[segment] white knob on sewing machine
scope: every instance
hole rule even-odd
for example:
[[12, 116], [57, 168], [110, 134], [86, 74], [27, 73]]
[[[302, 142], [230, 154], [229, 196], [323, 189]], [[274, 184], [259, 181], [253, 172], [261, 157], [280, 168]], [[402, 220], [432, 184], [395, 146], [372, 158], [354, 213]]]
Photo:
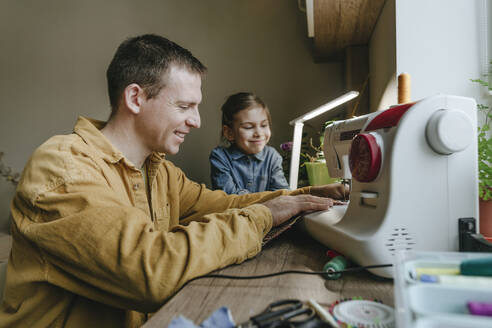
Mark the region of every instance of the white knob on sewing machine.
[[447, 155], [464, 150], [471, 142], [474, 134], [473, 127], [471, 120], [464, 112], [457, 110], [446, 110], [442, 109], [434, 113], [429, 120], [426, 129], [426, 134], [428, 142], [434, 151], [438, 153]]

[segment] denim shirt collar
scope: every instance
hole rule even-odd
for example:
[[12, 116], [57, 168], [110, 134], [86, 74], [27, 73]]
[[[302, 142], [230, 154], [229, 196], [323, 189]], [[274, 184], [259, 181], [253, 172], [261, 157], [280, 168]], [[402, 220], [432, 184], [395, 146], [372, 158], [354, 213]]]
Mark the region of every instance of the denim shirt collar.
[[262, 148], [264, 149], [260, 152], [256, 154], [250, 155], [245, 154], [234, 145], [231, 145], [229, 148], [230, 153], [231, 157], [233, 160], [237, 160], [241, 158], [250, 156], [257, 159], [258, 161], [262, 161], [265, 159], [266, 153], [266, 148]]

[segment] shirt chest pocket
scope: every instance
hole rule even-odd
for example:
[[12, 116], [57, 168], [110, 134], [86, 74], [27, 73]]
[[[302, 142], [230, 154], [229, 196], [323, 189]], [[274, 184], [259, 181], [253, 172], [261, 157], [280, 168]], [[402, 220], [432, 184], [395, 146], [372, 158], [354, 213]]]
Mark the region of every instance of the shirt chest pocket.
[[157, 227], [158, 231], [166, 231], [169, 229], [170, 217], [170, 209], [168, 204], [165, 205], [167, 206], [163, 206], [156, 209], [155, 214], [155, 220]]
[[265, 175], [261, 175], [263, 176], [259, 176], [257, 180], [258, 185], [256, 186], [259, 188], [258, 191], [265, 191], [268, 186], [268, 181], [269, 181], [267, 176]]

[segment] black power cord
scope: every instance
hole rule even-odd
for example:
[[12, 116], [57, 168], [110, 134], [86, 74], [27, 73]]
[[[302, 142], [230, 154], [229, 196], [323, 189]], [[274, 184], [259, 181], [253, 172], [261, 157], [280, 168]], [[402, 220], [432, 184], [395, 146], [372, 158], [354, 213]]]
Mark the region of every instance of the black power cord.
[[[192, 281], [204, 278], [217, 278], [232, 279], [241, 280], [256, 279], [260, 279], [283, 275], [288, 274], [300, 274], [315, 275], [319, 275], [323, 276], [329, 273], [325, 271], [313, 271], [291, 270], [284, 271], [276, 272], [262, 275], [240, 276], [227, 275], [219, 274], [210, 274], [199, 276], [189, 280], [183, 287], [188, 283], [192, 282]], [[379, 265], [373, 265], [356, 267], [352, 267], [337, 271], [333, 271], [329, 272], [330, 276], [331, 274], [344, 273], [358, 271], [377, 268], [391, 267], [393, 264], [383, 264]]]
[[[196, 277], [189, 280], [182, 285], [166, 302], [168, 302], [176, 295], [186, 286], [193, 281], [206, 278], [213, 278], [230, 279], [241, 280], [262, 279], [277, 276], [288, 274], [296, 274], [319, 275], [323, 277], [329, 272], [324, 271], [313, 271], [291, 270], [287, 270], [285, 271], [281, 271], [268, 274], [259, 275], [243, 276], [238, 276], [218, 274], [208, 274]], [[378, 265], [372, 265], [366, 266], [352, 267], [337, 271], [332, 271], [328, 273], [331, 275], [334, 274], [360, 271], [370, 269], [390, 267], [394, 265], [390, 264], [380, 264]]]

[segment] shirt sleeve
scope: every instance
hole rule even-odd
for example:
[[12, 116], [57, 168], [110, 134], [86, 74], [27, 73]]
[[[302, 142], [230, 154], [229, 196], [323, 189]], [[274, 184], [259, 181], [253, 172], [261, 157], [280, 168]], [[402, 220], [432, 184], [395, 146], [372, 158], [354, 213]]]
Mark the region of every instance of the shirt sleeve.
[[168, 180], [170, 190], [179, 192], [175, 199], [179, 199], [179, 213], [180, 223], [187, 224], [192, 221], [201, 221], [203, 216], [208, 214], [221, 212], [231, 208], [243, 208], [255, 204], [261, 203], [274, 198], [280, 195], [294, 195], [298, 194], [309, 193], [309, 190], [300, 188], [294, 191], [280, 190], [272, 192], [268, 191], [241, 195], [233, 194], [228, 194], [221, 190], [210, 190], [203, 184], [199, 184], [187, 178], [183, 171], [169, 162], [167, 162], [168, 175], [174, 177]]
[[[13, 230], [36, 249], [36, 265], [41, 265], [43, 274], [39, 279], [81, 296], [116, 307], [146, 312], [155, 311], [188, 280], [234, 263], [239, 263], [257, 254], [261, 248], [261, 241], [272, 225], [271, 213], [267, 207], [253, 203], [259, 198], [242, 199], [238, 196], [227, 197], [223, 192], [189, 188], [198, 185], [186, 180], [189, 193], [184, 199], [183, 204], [190, 218], [199, 217], [169, 231], [155, 231], [151, 220], [143, 211], [129, 205], [125, 193], [118, 193], [108, 186], [107, 181], [97, 166], [89, 157], [75, 155], [63, 159], [63, 166], [53, 167], [51, 161], [45, 161], [38, 170], [30, 171], [25, 174], [39, 180], [45, 175], [47, 180], [36, 183], [43, 188], [33, 191], [27, 178], [20, 184], [12, 206], [14, 221]], [[218, 207], [209, 201], [225, 198]], [[242, 208], [228, 208], [232, 205], [253, 204]], [[218, 209], [224, 209], [219, 213], [212, 213]], [[193, 205], [193, 199], [198, 201]]]
[[222, 190], [229, 194], [244, 194], [249, 193], [249, 191], [240, 187], [233, 177], [233, 169], [231, 165], [227, 160], [224, 155], [221, 155], [219, 150], [216, 147], [211, 153], [209, 158], [211, 167], [211, 176], [212, 188], [215, 190]]
[[268, 186], [268, 190], [288, 189], [289, 187], [288, 183], [285, 177], [282, 166], [282, 158], [280, 154], [272, 147], [273, 154], [272, 165], [270, 175], [271, 173], [270, 180]]

